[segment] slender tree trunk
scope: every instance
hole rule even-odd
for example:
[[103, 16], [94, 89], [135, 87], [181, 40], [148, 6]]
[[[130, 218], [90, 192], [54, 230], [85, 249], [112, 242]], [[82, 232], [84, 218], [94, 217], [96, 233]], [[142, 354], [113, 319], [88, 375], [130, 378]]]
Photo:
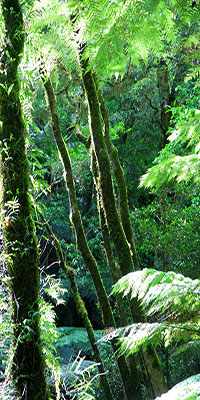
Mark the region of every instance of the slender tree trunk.
[[110, 138], [109, 127], [109, 120], [108, 116], [103, 97], [99, 89], [98, 94], [100, 105], [101, 112], [104, 123], [104, 134], [106, 146], [111, 160], [112, 166], [116, 179], [118, 187], [119, 193], [120, 212], [123, 228], [128, 242], [130, 246], [133, 260], [134, 267], [135, 271], [139, 269], [139, 264], [135, 244], [129, 213], [128, 206], [127, 190], [125, 180], [124, 173], [119, 159], [118, 152], [117, 148], [113, 144]]
[[[112, 248], [108, 227], [106, 221], [105, 215], [100, 197], [100, 194], [98, 190], [98, 172], [96, 160], [95, 155], [93, 150], [92, 155], [92, 169], [97, 193], [97, 197], [99, 208], [99, 214], [100, 224], [102, 232], [108, 263], [111, 273], [113, 284], [119, 280], [119, 272], [116, 263]], [[133, 395], [135, 399], [142, 399], [142, 394], [141, 387], [139, 383], [140, 381], [137, 369], [135, 357], [132, 353], [127, 359], [129, 367], [130, 376], [128, 378], [130, 381], [135, 383], [133, 390]], [[116, 297], [117, 308], [118, 310], [120, 322], [120, 326], [128, 326], [128, 321], [125, 309], [124, 302], [122, 295], [118, 294]]]
[[41, 215], [46, 229], [49, 237], [56, 251], [57, 255], [60, 265], [67, 277], [70, 281], [71, 287], [73, 293], [74, 301], [76, 306], [77, 312], [81, 317], [83, 321], [95, 356], [95, 360], [98, 364], [98, 368], [100, 375], [100, 380], [104, 393], [104, 398], [107, 400], [114, 400], [112, 392], [109, 384], [107, 379], [106, 372], [104, 368], [100, 353], [97, 344], [93, 328], [90, 320], [88, 314], [87, 310], [83, 301], [81, 298], [77, 284], [74, 270], [67, 265], [65, 261], [64, 255], [59, 241], [54, 234], [50, 226], [43, 216]]
[[162, 144], [162, 148], [164, 148], [167, 143], [167, 132], [169, 128], [172, 114], [172, 112], [168, 109], [173, 105], [173, 101], [176, 99], [171, 96], [169, 82], [169, 73], [168, 66], [166, 62], [162, 57], [158, 65], [157, 74], [157, 84], [160, 100], [160, 123], [163, 137]]
[[[111, 141], [109, 131], [109, 120], [103, 97], [100, 91], [98, 91], [101, 112], [104, 123], [105, 133], [105, 141], [111, 160], [119, 191], [120, 203], [120, 212], [123, 228], [132, 253], [133, 261], [136, 270], [139, 269], [139, 265], [135, 245], [130, 218], [129, 216], [128, 205], [127, 193], [124, 175], [123, 170], [120, 163], [117, 150]], [[148, 346], [147, 350], [142, 354], [142, 358], [144, 367], [146, 372], [148, 384], [153, 397], [156, 397], [164, 392], [162, 390], [166, 391], [166, 385], [161, 368], [161, 364], [155, 350], [152, 346]], [[130, 300], [130, 305], [132, 313], [133, 318], [134, 322], [144, 320], [140, 306], [136, 300]]]
[[133, 263], [129, 245], [127, 241], [116, 205], [111, 174], [110, 162], [103, 135], [101, 116], [98, 98], [94, 80], [91, 71], [86, 72], [87, 70], [88, 64], [87, 60], [82, 60], [81, 64], [83, 69], [83, 79], [87, 96], [89, 109], [89, 121], [92, 144], [97, 161], [98, 174], [99, 180], [98, 184], [101, 195], [102, 202], [110, 234], [116, 249], [121, 270], [123, 275], [133, 271]]
[[[102, 312], [104, 324], [108, 328], [115, 327], [115, 322], [109, 302], [98, 268], [97, 264], [89, 248], [84, 231], [80, 214], [77, 202], [76, 193], [72, 173], [71, 164], [68, 152], [61, 134], [55, 96], [53, 90], [50, 80], [48, 79], [44, 84], [48, 99], [51, 112], [53, 130], [55, 139], [65, 171], [65, 177], [68, 190], [71, 210], [71, 219], [75, 229], [76, 235], [77, 246], [80, 251], [85, 263], [91, 274], [95, 287]], [[138, 382], [133, 385], [129, 378], [129, 370], [124, 356], [119, 356], [117, 361], [123, 384], [125, 397], [128, 400], [134, 400], [133, 388], [139, 387]], [[112, 342], [112, 346], [115, 352], [120, 348], [115, 338]]]
[[57, 111], [56, 101], [52, 86], [50, 80], [47, 80], [44, 85], [47, 95], [52, 118], [52, 124], [54, 136], [60, 155], [64, 167], [66, 183], [69, 195], [70, 207], [71, 213], [70, 217], [72, 222], [75, 229], [77, 246], [85, 262], [87, 268], [90, 272], [93, 279], [99, 302], [102, 312], [104, 324], [108, 327], [113, 327], [115, 323], [110, 305], [98, 268], [96, 261], [93, 256], [89, 248], [82, 223], [76, 196], [76, 192], [73, 179], [72, 172], [71, 164], [67, 148], [62, 137], [59, 124], [59, 117]]
[[[122, 276], [134, 270], [133, 262], [130, 249], [116, 206], [110, 167], [110, 163], [103, 135], [100, 107], [95, 82], [91, 70], [88, 70], [88, 60], [81, 59], [81, 64], [83, 72], [83, 79], [88, 100], [89, 116], [89, 122], [92, 144], [97, 161], [98, 175], [99, 180], [98, 185], [108, 227], [118, 255], [118, 259]], [[160, 364], [154, 348], [150, 345], [145, 353], [144, 360], [146, 364], [145, 366], [149, 373], [149, 377], [152, 381], [152, 389], [153, 387], [155, 397], [161, 394], [160, 391], [165, 392], [166, 388]], [[131, 301], [131, 310], [134, 320], [136, 318], [142, 321], [143, 317], [140, 306], [136, 300], [133, 304]], [[158, 386], [158, 391], [155, 390]]]
[[[96, 165], [97, 165], [97, 189], [99, 192], [100, 199], [108, 226], [109, 232], [115, 245], [118, 255], [119, 262], [123, 275], [133, 270], [133, 263], [129, 247], [116, 206], [111, 175], [110, 163], [102, 132], [100, 111], [95, 84], [91, 72], [86, 73], [87, 62], [82, 61], [83, 73], [83, 78], [87, 95], [89, 106], [89, 116], [90, 130]], [[134, 385], [132, 388], [127, 386], [127, 396], [131, 396], [131, 394], [137, 398], [141, 398], [141, 388], [136, 367], [135, 365], [134, 372]], [[130, 375], [128, 379], [132, 379]], [[134, 386], [134, 394], [133, 392], [133, 388]]]
[[48, 398], [45, 379], [45, 367], [42, 355], [39, 324], [39, 305], [38, 301], [39, 289], [38, 248], [33, 220], [31, 216], [31, 209], [28, 192], [29, 177], [28, 164], [25, 151], [25, 139], [24, 126], [19, 98], [19, 84], [17, 70], [24, 47], [23, 18], [19, 2], [15, 0], [2, 0], [2, 8], [5, 27], [5, 34], [3, 46], [0, 50], [0, 141], [1, 163], [0, 168], [2, 189], [2, 198], [1, 207], [3, 215], [3, 236], [9, 286], [11, 297], [10, 304], [12, 312], [13, 332], [13, 339], [11, 352], [12, 356], [11, 360], [10, 379], [14, 384], [21, 399], [34, 400], [44, 400]]

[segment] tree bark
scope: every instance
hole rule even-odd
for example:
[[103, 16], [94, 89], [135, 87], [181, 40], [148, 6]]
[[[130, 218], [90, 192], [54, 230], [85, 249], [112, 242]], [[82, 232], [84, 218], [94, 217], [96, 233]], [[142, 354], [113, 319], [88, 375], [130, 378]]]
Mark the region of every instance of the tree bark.
[[[98, 184], [97, 186], [98, 178], [98, 172], [96, 160], [95, 155], [93, 150], [92, 155], [92, 170], [95, 184], [97, 193], [97, 197], [99, 209], [99, 216], [101, 229], [103, 237], [106, 254], [108, 263], [111, 273], [113, 284], [119, 280], [119, 270], [117, 266], [112, 248], [109, 232], [106, 220], [105, 215], [100, 198], [100, 194], [98, 190]], [[137, 369], [135, 357], [132, 353], [127, 359], [128, 364], [129, 368], [130, 376], [128, 376], [129, 381], [134, 383], [139, 382], [133, 388], [133, 394], [135, 399], [142, 399], [142, 395], [141, 388], [139, 383], [140, 381]], [[116, 295], [116, 301], [118, 313], [119, 314], [120, 326], [128, 326], [128, 321], [127, 317], [123, 298], [121, 294]]]
[[[112, 247], [111, 241], [107, 224], [101, 200], [97, 182], [98, 182], [98, 172], [96, 158], [93, 150], [92, 152], [92, 161], [91, 161], [93, 177], [96, 189], [97, 200], [99, 211], [99, 220], [105, 249], [107, 260], [108, 265], [110, 269], [112, 280], [113, 285], [120, 279], [121, 275], [116, 263], [115, 258]], [[120, 321], [120, 326], [124, 326], [128, 325], [128, 322], [124, 306], [123, 296], [119, 293], [116, 297], [117, 307], [119, 315]]]
[[[102, 311], [103, 321], [106, 327], [109, 328], [116, 327], [115, 322], [105, 289], [98, 268], [96, 261], [89, 248], [84, 231], [78, 206], [72, 172], [71, 164], [68, 152], [61, 134], [55, 96], [50, 80], [48, 79], [43, 83], [46, 91], [51, 112], [53, 132], [63, 165], [64, 167], [66, 183], [69, 194], [70, 205], [71, 209], [71, 220], [74, 226], [76, 234], [77, 247], [80, 251], [85, 263], [91, 274], [95, 287], [100, 307]], [[125, 398], [128, 400], [133, 400], [134, 396], [133, 391], [134, 387], [139, 387], [138, 384], [133, 387], [132, 383], [129, 378], [129, 370], [124, 356], [119, 356], [117, 360], [118, 365], [124, 389]], [[120, 349], [116, 340], [112, 339], [112, 346], [115, 352]]]
[[167, 143], [167, 133], [170, 126], [170, 122], [172, 114], [171, 110], [170, 112], [170, 107], [172, 107], [175, 99], [174, 94], [176, 93], [171, 93], [170, 89], [169, 80], [169, 71], [167, 63], [165, 59], [161, 58], [158, 64], [157, 73], [157, 85], [160, 101], [160, 124], [163, 137], [162, 144], [162, 148], [164, 148]]
[[135, 244], [129, 213], [128, 204], [127, 191], [124, 174], [119, 158], [117, 148], [113, 144], [110, 138], [109, 127], [109, 120], [108, 116], [103, 97], [101, 93], [97, 87], [100, 106], [101, 112], [104, 123], [104, 134], [106, 146], [110, 157], [112, 166], [116, 179], [119, 192], [119, 199], [121, 220], [126, 237], [131, 249], [132, 257], [135, 271], [139, 269], [139, 264]]
[[[133, 262], [130, 247], [125, 234], [116, 206], [111, 173], [110, 163], [103, 135], [100, 107], [94, 78], [91, 70], [89, 69], [88, 60], [83, 58], [80, 52], [81, 60], [81, 64], [83, 72], [82, 76], [88, 101], [90, 134], [91, 134], [92, 144], [97, 162], [98, 174], [98, 187], [105, 215], [109, 230], [111, 236], [117, 252], [121, 274], [124, 275], [134, 270]], [[160, 394], [160, 389], [162, 386], [162, 392], [166, 392], [166, 388], [160, 364], [157, 362], [158, 358], [153, 347], [149, 346], [145, 353], [144, 361], [146, 365], [145, 366], [149, 373], [149, 377], [152, 381], [152, 387], [155, 391], [154, 393], [155, 397]], [[131, 311], [134, 321], [137, 320], [143, 321], [144, 318], [140, 306], [137, 301], [131, 302]], [[155, 390], [159, 386], [158, 394]]]
[[95, 337], [94, 331], [90, 320], [88, 314], [87, 310], [83, 301], [81, 298], [79, 290], [77, 284], [75, 273], [73, 269], [66, 264], [63, 252], [59, 241], [54, 234], [50, 226], [43, 216], [41, 215], [46, 229], [49, 237], [56, 251], [57, 255], [60, 265], [70, 282], [76, 308], [77, 312], [81, 317], [83, 321], [95, 356], [95, 360], [98, 364], [98, 368], [100, 376], [100, 380], [104, 393], [104, 398], [107, 400], [114, 400], [112, 392], [106, 376], [106, 372], [104, 368], [101, 356], [98, 347]]
[[28, 164], [25, 149], [25, 134], [19, 95], [20, 89], [17, 71], [24, 45], [23, 17], [20, 5], [17, 0], [2, 0], [2, 7], [5, 29], [4, 43], [0, 51], [0, 118], [1, 124], [0, 137], [1, 167], [0, 165], [2, 192], [1, 206], [3, 217], [3, 235], [10, 294], [10, 305], [12, 312], [13, 334], [11, 365], [9, 378], [15, 386], [20, 398], [31, 400], [44, 400], [48, 399], [45, 377], [45, 365], [42, 355], [39, 322], [39, 305], [38, 301], [39, 290], [38, 248], [34, 224], [31, 214], [31, 207], [28, 194], [29, 178]]
[[100, 108], [95, 83], [91, 71], [86, 72], [88, 67], [88, 60], [82, 60], [81, 63], [83, 71], [83, 79], [87, 96], [89, 109], [89, 122], [92, 144], [97, 161], [98, 175], [98, 187], [101, 194], [102, 204], [108, 225], [109, 231], [116, 249], [121, 270], [123, 275], [133, 271], [133, 263], [129, 245], [127, 241], [116, 205], [111, 174], [110, 162], [103, 135]]
[[[116, 206], [110, 167], [110, 163], [109, 158], [103, 137], [99, 104], [94, 80], [91, 71], [86, 72], [87, 66], [87, 61], [82, 61], [83, 75], [83, 79], [88, 100], [89, 110], [89, 120], [92, 143], [97, 169], [97, 189], [106, 219], [110, 235], [114, 243], [118, 256], [121, 273], [124, 275], [133, 270], [133, 263], [129, 245], [126, 238]], [[134, 383], [130, 385], [129, 380], [131, 380], [130, 371], [129, 372], [129, 377], [124, 377], [124, 384], [127, 380], [126, 395], [140, 399], [142, 397], [140, 384], [137, 371], [135, 365], [134, 378]]]
[[52, 85], [49, 78], [44, 84], [48, 99], [52, 120], [52, 124], [54, 136], [60, 155], [64, 167], [66, 184], [68, 191], [69, 195], [70, 207], [71, 213], [70, 218], [72, 222], [75, 229], [77, 246], [85, 262], [86, 267], [90, 272], [93, 279], [99, 302], [102, 312], [104, 324], [109, 327], [113, 327], [115, 323], [110, 305], [98, 268], [96, 261], [91, 252], [89, 248], [82, 223], [76, 196], [76, 192], [73, 179], [72, 172], [71, 164], [68, 152], [60, 131], [59, 118], [57, 111], [56, 101]]

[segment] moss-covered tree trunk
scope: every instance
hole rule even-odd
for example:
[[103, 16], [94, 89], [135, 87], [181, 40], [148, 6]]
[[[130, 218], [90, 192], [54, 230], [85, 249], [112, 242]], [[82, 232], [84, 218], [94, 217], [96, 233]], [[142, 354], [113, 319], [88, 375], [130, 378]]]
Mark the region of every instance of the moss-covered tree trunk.
[[[48, 78], [44, 84], [51, 112], [53, 132], [55, 139], [65, 171], [65, 177], [69, 196], [71, 211], [71, 220], [75, 228], [76, 236], [77, 246], [84, 260], [86, 267], [90, 271], [95, 287], [100, 307], [101, 307], [105, 327], [110, 328], [115, 327], [115, 322], [109, 302], [98, 268], [96, 261], [91, 252], [88, 245], [84, 231], [78, 206], [72, 172], [71, 164], [68, 152], [61, 134], [55, 96], [50, 80]], [[140, 396], [136, 397], [135, 395], [135, 391], [140, 391], [139, 382], [135, 380], [135, 382], [131, 382], [129, 369], [124, 356], [119, 356], [117, 360], [118, 365], [124, 389], [125, 399], [129, 400], [140, 399]], [[116, 353], [119, 349], [119, 345], [114, 338], [111, 345]]]
[[19, 96], [20, 91], [17, 71], [24, 45], [23, 18], [21, 8], [18, 0], [3, 0], [1, 4], [4, 21], [5, 34], [3, 44], [0, 50], [0, 140], [1, 163], [0, 167], [2, 191], [1, 204], [1, 209], [3, 216], [3, 232], [4, 246], [11, 299], [11, 306], [13, 329], [12, 358], [9, 379], [15, 385], [17, 392], [16, 396], [28, 400], [43, 400], [48, 398], [44, 372], [45, 368], [42, 356], [39, 323], [39, 306], [38, 302], [39, 288], [38, 249], [28, 192], [29, 175], [28, 166], [25, 150], [25, 138], [24, 127]]
[[56, 251], [57, 255], [60, 265], [70, 282], [74, 300], [76, 307], [77, 312], [82, 319], [86, 329], [93, 351], [94, 352], [95, 360], [98, 364], [98, 370], [99, 370], [101, 386], [102, 386], [104, 394], [104, 398], [107, 400], [114, 400], [113, 396], [106, 374], [102, 360], [97, 343], [95, 337], [94, 331], [90, 320], [88, 314], [85, 304], [80, 295], [74, 270], [66, 264], [64, 255], [59, 241], [54, 234], [50, 226], [43, 216], [42, 217], [43, 221], [49, 237]]
[[167, 132], [170, 126], [170, 122], [172, 114], [172, 112], [168, 110], [172, 107], [172, 106], [175, 99], [174, 94], [171, 94], [170, 90], [169, 79], [169, 71], [167, 63], [165, 59], [161, 58], [158, 64], [157, 75], [157, 85], [159, 94], [160, 102], [160, 124], [163, 137], [162, 144], [162, 148], [164, 148], [167, 143]]
[[[97, 162], [98, 174], [98, 186], [103, 207], [110, 234], [117, 252], [121, 274], [124, 275], [134, 270], [133, 262], [130, 247], [124, 231], [120, 216], [117, 210], [112, 181], [110, 163], [103, 134], [100, 106], [94, 78], [91, 70], [88, 70], [88, 60], [81, 57], [81, 64], [83, 72], [83, 79], [88, 100], [89, 122], [92, 144]], [[162, 372], [161, 367], [154, 349], [150, 346], [145, 353], [144, 361], [146, 365], [145, 366], [148, 371], [152, 389], [155, 397], [166, 391], [166, 387]], [[134, 320], [143, 320], [143, 316], [139, 304], [136, 302], [131, 305], [131, 310]]]
[[101, 112], [104, 124], [104, 134], [106, 146], [110, 157], [112, 166], [116, 179], [118, 187], [119, 193], [120, 214], [123, 227], [127, 240], [131, 249], [134, 267], [135, 271], [139, 269], [139, 264], [135, 244], [129, 213], [128, 206], [127, 190], [125, 180], [124, 173], [119, 159], [118, 152], [117, 148], [113, 144], [110, 137], [109, 128], [109, 120], [108, 116], [103, 97], [100, 90], [97, 88], [100, 105]]
[[[124, 275], [133, 270], [133, 262], [128, 242], [123, 229], [120, 216], [117, 209], [115, 199], [111, 175], [110, 163], [108, 154], [104, 140], [103, 135], [100, 110], [95, 83], [91, 71], [86, 72], [88, 64], [86, 60], [81, 63], [83, 70], [83, 79], [88, 100], [89, 112], [89, 119], [91, 139], [97, 171], [96, 176], [96, 186], [99, 193], [100, 200], [111, 237], [114, 243], [118, 256], [119, 264], [121, 269], [121, 273]], [[126, 393], [128, 398], [141, 398], [141, 388], [137, 371], [136, 366], [134, 366], [134, 373], [129, 371], [128, 381], [133, 379], [133, 382], [127, 382], [127, 376], [124, 377], [124, 382], [126, 385]]]
[[106, 326], [113, 327], [115, 324], [110, 305], [97, 265], [96, 261], [91, 252], [88, 245], [83, 226], [81, 216], [79, 210], [74, 182], [73, 178], [70, 158], [64, 141], [60, 130], [59, 117], [58, 115], [56, 101], [52, 85], [49, 79], [45, 81], [44, 86], [46, 91], [52, 118], [52, 124], [54, 136], [60, 155], [64, 167], [66, 184], [69, 196], [70, 206], [71, 213], [70, 218], [75, 230], [77, 246], [84, 260], [86, 267], [90, 271], [95, 287], [99, 301], [100, 306], [102, 310], [103, 320]]
[[83, 79], [87, 95], [89, 110], [89, 121], [92, 144], [97, 161], [98, 175], [99, 179], [98, 184], [101, 196], [103, 206], [110, 234], [114, 243], [118, 256], [118, 258], [121, 269], [123, 275], [133, 271], [133, 263], [129, 245], [124, 232], [119, 214], [116, 205], [111, 174], [111, 170], [109, 158], [104, 139], [102, 125], [100, 109], [95, 83], [91, 71], [86, 72], [88, 68], [88, 61], [82, 60], [81, 64], [83, 69]]
[[[99, 216], [101, 229], [108, 263], [111, 273], [113, 284], [116, 283], [121, 275], [119, 274], [119, 270], [117, 267], [112, 247], [111, 241], [103, 207], [100, 197], [100, 194], [98, 188], [98, 171], [96, 158], [93, 150], [92, 152], [92, 170], [97, 193], [97, 197], [99, 209]], [[139, 383], [140, 382], [139, 375], [137, 369], [135, 357], [132, 353], [127, 359], [130, 374], [128, 377], [129, 381], [134, 383], [132, 391], [134, 399], [142, 399], [142, 394], [141, 387]], [[116, 295], [116, 301], [118, 313], [119, 314], [120, 326], [128, 326], [128, 321], [127, 317], [123, 298], [121, 294]]]
[[[100, 194], [98, 188], [98, 172], [97, 163], [94, 151], [92, 151], [92, 156], [91, 165], [93, 176], [94, 181], [96, 189], [97, 199], [99, 211], [99, 218], [100, 224], [107, 260], [110, 269], [113, 285], [117, 282], [121, 276], [119, 272], [119, 268], [117, 266], [113, 251], [110, 237], [108, 227], [106, 221], [102, 203], [100, 198]], [[120, 321], [120, 326], [124, 326], [128, 325], [128, 322], [124, 306], [123, 298], [121, 294], [118, 294], [116, 297], [117, 307], [119, 315]]]

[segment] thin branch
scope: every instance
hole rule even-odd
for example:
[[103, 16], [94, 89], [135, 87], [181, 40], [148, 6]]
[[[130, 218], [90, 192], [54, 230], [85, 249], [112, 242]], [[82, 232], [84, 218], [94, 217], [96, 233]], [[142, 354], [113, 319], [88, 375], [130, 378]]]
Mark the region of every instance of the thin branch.
[[152, 109], [156, 110], [156, 112], [159, 112], [159, 109], [157, 107], [153, 106], [151, 99], [144, 93], [143, 96], [144, 94], [144, 96], [148, 101]]

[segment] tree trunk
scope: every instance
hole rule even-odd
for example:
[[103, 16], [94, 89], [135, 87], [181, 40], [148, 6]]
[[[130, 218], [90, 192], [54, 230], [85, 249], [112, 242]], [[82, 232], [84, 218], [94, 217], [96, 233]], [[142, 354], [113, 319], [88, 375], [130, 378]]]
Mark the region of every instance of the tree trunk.
[[9, 288], [11, 296], [10, 303], [13, 326], [13, 339], [11, 351], [11, 356], [10, 380], [14, 383], [20, 398], [31, 400], [44, 400], [48, 399], [45, 377], [45, 365], [42, 355], [39, 324], [39, 305], [38, 301], [39, 289], [38, 248], [33, 220], [31, 216], [31, 209], [28, 192], [29, 177], [28, 164], [25, 151], [25, 139], [24, 126], [19, 98], [19, 85], [17, 70], [23, 50], [24, 45], [23, 18], [21, 9], [17, 0], [2, 0], [2, 7], [5, 29], [4, 43], [0, 51], [0, 115], [1, 127], [0, 132], [1, 172], [2, 196], [1, 207], [3, 215], [3, 230], [4, 248], [6, 259], [7, 273], [9, 280]]
[[68, 191], [69, 195], [70, 207], [71, 213], [70, 218], [72, 222], [75, 229], [77, 246], [84, 260], [86, 267], [90, 272], [93, 279], [99, 302], [102, 312], [104, 324], [108, 327], [113, 327], [115, 323], [110, 305], [98, 268], [96, 261], [93, 256], [89, 248], [82, 223], [76, 196], [76, 192], [73, 179], [72, 172], [71, 164], [68, 152], [60, 131], [59, 118], [57, 111], [56, 101], [53, 89], [50, 80], [47, 80], [44, 84], [48, 99], [50, 110], [51, 110], [52, 124], [54, 136], [60, 155], [64, 167], [66, 184]]
[[[119, 271], [117, 267], [115, 259], [112, 248], [108, 227], [106, 222], [104, 210], [103, 209], [97, 182], [98, 182], [98, 172], [96, 160], [95, 155], [93, 150], [92, 155], [92, 168], [97, 195], [98, 204], [99, 208], [99, 214], [100, 224], [102, 232], [106, 254], [108, 263], [111, 273], [113, 284], [119, 280]], [[139, 383], [140, 381], [137, 369], [135, 357], [132, 353], [127, 359], [129, 367], [130, 376], [128, 376], [129, 381], [134, 383], [138, 382], [138, 384], [134, 385], [133, 389], [133, 395], [135, 399], [142, 399], [141, 387]], [[116, 297], [116, 301], [120, 322], [120, 326], [128, 326], [128, 321], [124, 304], [123, 296], [119, 293]]]
[[[103, 322], [107, 328], [116, 327], [115, 322], [102, 279], [101, 278], [96, 261], [89, 248], [84, 231], [80, 214], [77, 201], [75, 188], [72, 173], [71, 164], [68, 152], [61, 134], [55, 96], [53, 90], [50, 80], [49, 79], [45, 81], [44, 85], [47, 95], [51, 112], [53, 130], [55, 139], [65, 171], [65, 177], [69, 196], [71, 211], [71, 220], [74, 226], [76, 234], [77, 247], [80, 251], [85, 263], [91, 274], [95, 287], [103, 317]], [[134, 400], [134, 388], [139, 387], [138, 382], [133, 386], [131, 381], [128, 367], [124, 356], [119, 356], [117, 360], [118, 365], [124, 388], [124, 392], [126, 400]], [[115, 338], [112, 341], [112, 345], [115, 352], [120, 348]]]
[[128, 206], [127, 190], [125, 180], [124, 173], [121, 164], [119, 160], [118, 151], [116, 147], [113, 144], [110, 138], [109, 127], [109, 120], [103, 97], [99, 89], [98, 94], [100, 105], [101, 112], [104, 123], [104, 134], [106, 146], [110, 157], [112, 166], [116, 179], [119, 192], [119, 197], [120, 211], [121, 219], [125, 235], [130, 246], [133, 260], [134, 267], [135, 271], [139, 269], [139, 264], [135, 244], [129, 213]]
[[[83, 71], [82, 79], [83, 79], [88, 101], [89, 117], [89, 122], [92, 144], [97, 162], [98, 176], [98, 185], [106, 219], [110, 233], [118, 255], [118, 258], [121, 274], [124, 275], [134, 270], [132, 257], [129, 245], [116, 206], [111, 173], [110, 163], [103, 135], [100, 107], [95, 82], [91, 70], [88, 70], [88, 60], [81, 57], [81, 64]], [[159, 383], [158, 396], [160, 393], [160, 388], [162, 385], [162, 392], [166, 392], [166, 387], [160, 365], [157, 361], [157, 356], [153, 347], [149, 346], [145, 354], [144, 360], [146, 364], [145, 366], [149, 373], [149, 377], [152, 381], [152, 386], [155, 390]], [[133, 318], [142, 321], [143, 317], [140, 307], [137, 301], [131, 302], [131, 310]], [[157, 396], [157, 392], [154, 392], [155, 396]], [[149, 363], [147, 361], [149, 356]]]
[[104, 398], [107, 400], [114, 400], [112, 392], [106, 376], [106, 372], [104, 368], [102, 360], [97, 344], [95, 337], [94, 331], [90, 320], [88, 314], [87, 310], [83, 301], [81, 298], [77, 284], [76, 278], [74, 270], [67, 265], [65, 261], [64, 255], [59, 241], [54, 234], [50, 226], [42, 215], [41, 215], [46, 229], [49, 237], [51, 239], [53, 247], [55, 248], [60, 265], [64, 272], [66, 276], [70, 281], [72, 291], [77, 312], [83, 320], [94, 354], [95, 360], [98, 364], [98, 368], [100, 376], [100, 380], [104, 393]]
[[94, 80], [91, 71], [86, 72], [87, 70], [88, 64], [87, 60], [82, 60], [81, 64], [83, 69], [83, 79], [87, 96], [89, 109], [89, 121], [92, 144], [97, 161], [98, 175], [99, 180], [98, 184], [101, 195], [102, 203], [104, 210], [110, 234], [116, 249], [121, 270], [123, 275], [133, 271], [133, 263], [129, 245], [127, 241], [116, 205], [111, 174], [110, 162], [103, 135], [100, 109]]
[[160, 100], [160, 121], [161, 129], [163, 137], [162, 144], [162, 148], [164, 148], [167, 143], [167, 132], [170, 126], [170, 122], [172, 114], [172, 112], [168, 110], [172, 107], [174, 99], [172, 98], [171, 97], [169, 82], [169, 73], [168, 66], [166, 62], [167, 61], [162, 58], [161, 58], [158, 65], [157, 74], [157, 84]]
[[161, 363], [157, 355], [153, 346], [149, 345], [146, 350], [142, 353], [143, 364], [145, 369], [147, 381], [147, 383], [151, 392], [153, 398], [160, 396], [167, 391], [167, 389], [163, 374], [161, 374]]

